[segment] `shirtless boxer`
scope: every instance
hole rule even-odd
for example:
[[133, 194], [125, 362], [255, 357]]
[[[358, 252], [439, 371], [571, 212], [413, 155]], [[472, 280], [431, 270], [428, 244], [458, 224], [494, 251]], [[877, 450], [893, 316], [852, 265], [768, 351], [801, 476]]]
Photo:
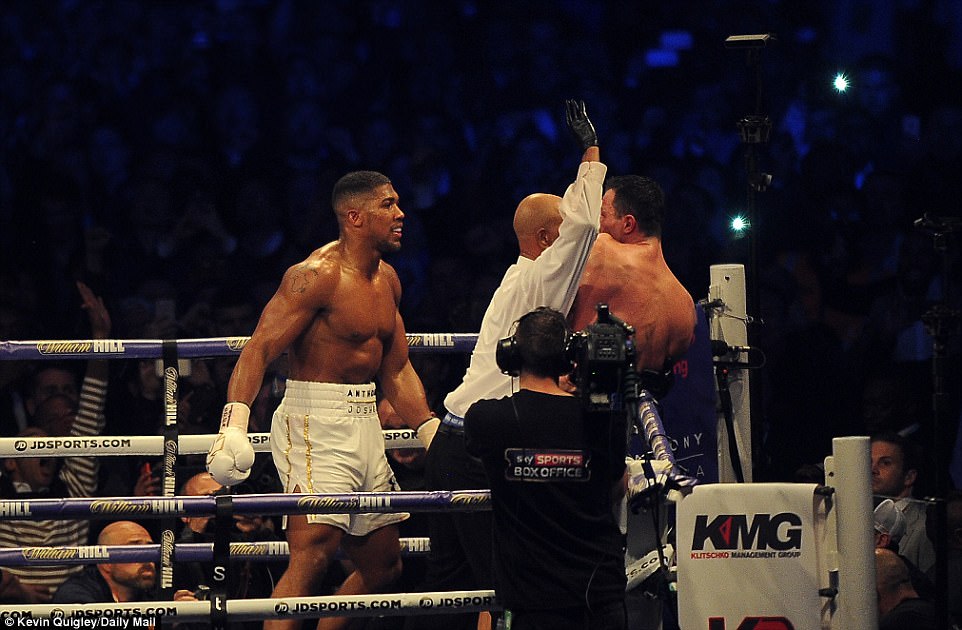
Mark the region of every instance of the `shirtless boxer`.
[[662, 370], [669, 361], [676, 360], [687, 351], [694, 333], [696, 314], [692, 297], [668, 267], [662, 252], [661, 231], [664, 212], [664, 195], [657, 183], [647, 177], [628, 175], [608, 178], [601, 206], [600, 233], [591, 251], [569, 318], [572, 330], [581, 330], [596, 319], [598, 303], [608, 303], [611, 313], [634, 327], [637, 369]]
[[[398, 205], [398, 196], [389, 179], [380, 173], [361, 171], [347, 174], [335, 184], [331, 201], [339, 224], [339, 237], [287, 270], [278, 289], [264, 309], [251, 338], [241, 354], [230, 379], [221, 427], [207, 458], [207, 470], [223, 485], [235, 485], [248, 477], [254, 456], [246, 435], [250, 407], [262, 383], [266, 367], [287, 349], [289, 370], [286, 393], [272, 420], [271, 444], [274, 462], [286, 492], [333, 493], [398, 490], [386, 458], [383, 434], [376, 411], [374, 378], [378, 379], [386, 398], [427, 446], [438, 423], [427, 405], [424, 389], [409, 360], [404, 324], [398, 311], [401, 289], [397, 273], [381, 257], [400, 248], [404, 215]], [[399, 577], [401, 568], [397, 523], [409, 515], [396, 514], [298, 515], [287, 518], [287, 538], [290, 549], [289, 566], [271, 594], [274, 598], [315, 595], [338, 546], [342, 546], [356, 568], [338, 590], [337, 595], [375, 593]], [[299, 628], [300, 620], [276, 620], [265, 623], [265, 628]], [[329, 618], [320, 620], [318, 628], [343, 628], [349, 620]]]
[[[596, 319], [598, 303], [608, 303], [611, 313], [634, 327], [637, 369], [662, 373], [686, 352], [692, 340], [696, 323], [696, 313], [691, 296], [670, 270], [663, 256], [661, 240], [661, 229], [664, 213], [664, 195], [657, 183], [646, 177], [628, 175], [607, 178], [601, 206], [600, 233], [591, 251], [569, 318], [572, 330], [581, 330]], [[662, 618], [661, 599], [651, 599], [642, 587], [629, 591], [627, 598], [629, 627], [656, 627]], [[626, 559], [630, 565], [653, 549], [649, 533], [651, 522], [633, 521], [649, 514], [637, 514], [632, 510], [625, 510], [629, 530]]]

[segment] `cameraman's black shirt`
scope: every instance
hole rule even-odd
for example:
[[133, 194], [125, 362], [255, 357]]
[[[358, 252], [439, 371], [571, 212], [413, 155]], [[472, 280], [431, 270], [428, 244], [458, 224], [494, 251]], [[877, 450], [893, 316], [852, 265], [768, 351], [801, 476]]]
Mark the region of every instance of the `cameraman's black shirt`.
[[624, 540], [614, 516], [612, 502], [614, 484], [622, 478], [625, 468], [625, 432], [623, 419], [606, 413], [585, 414], [578, 398], [522, 390], [510, 398], [477, 401], [465, 416], [465, 438], [468, 451], [482, 460], [491, 486], [494, 522], [494, 560], [497, 592], [504, 606], [516, 609], [547, 609], [585, 605], [600, 605], [625, 598]]

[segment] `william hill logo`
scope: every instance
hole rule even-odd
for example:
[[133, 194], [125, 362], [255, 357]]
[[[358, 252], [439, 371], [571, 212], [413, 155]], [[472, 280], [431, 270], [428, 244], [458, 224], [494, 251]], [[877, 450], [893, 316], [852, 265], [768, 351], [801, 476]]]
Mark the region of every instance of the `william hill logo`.
[[414, 347], [454, 347], [455, 345], [453, 334], [435, 333], [426, 333], [428, 334], [407, 335], [408, 345]]
[[92, 502], [90, 506], [91, 513], [106, 514], [149, 513], [151, 510], [149, 505], [145, 503], [136, 503], [124, 500], [98, 500]]
[[249, 341], [250, 337], [227, 337], [226, 342], [227, 348], [233, 351], [239, 351], [243, 349]]
[[36, 346], [38, 353], [45, 355], [68, 355], [96, 353], [101, 354], [123, 354], [125, 350], [123, 342], [118, 340], [94, 340], [90, 341], [37, 341]]
[[464, 506], [479, 506], [486, 505], [490, 499], [489, 495], [483, 494], [474, 494], [454, 493], [451, 497], [451, 505]]
[[337, 513], [333, 511], [338, 509], [349, 510], [356, 509], [359, 504], [358, 499], [353, 497], [345, 498], [318, 496], [306, 496], [298, 499], [297, 505], [300, 511], [304, 512]]
[[[709, 521], [708, 515], [696, 515], [692, 543], [692, 559], [719, 558], [750, 558], [799, 557], [802, 544], [802, 520], [799, 515], [789, 512], [774, 514], [753, 514], [750, 520], [746, 514], [718, 515]], [[705, 551], [707, 542], [714, 551]]]

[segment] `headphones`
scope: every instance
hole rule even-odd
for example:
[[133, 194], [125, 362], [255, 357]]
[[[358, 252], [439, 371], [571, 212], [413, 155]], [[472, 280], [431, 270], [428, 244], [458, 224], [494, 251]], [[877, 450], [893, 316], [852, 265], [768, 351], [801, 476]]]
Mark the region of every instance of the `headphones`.
[[574, 365], [570, 358], [569, 346], [572, 338], [572, 334], [561, 314], [547, 307], [542, 306], [524, 315], [515, 322], [511, 336], [499, 340], [496, 347], [495, 357], [497, 365], [503, 373], [513, 377], [519, 377], [524, 362], [517, 339], [517, 329], [526, 319], [534, 314], [545, 312], [556, 313], [562, 320], [564, 324], [564, 337], [557, 364], [555, 367], [558, 375], [570, 373], [573, 369]]

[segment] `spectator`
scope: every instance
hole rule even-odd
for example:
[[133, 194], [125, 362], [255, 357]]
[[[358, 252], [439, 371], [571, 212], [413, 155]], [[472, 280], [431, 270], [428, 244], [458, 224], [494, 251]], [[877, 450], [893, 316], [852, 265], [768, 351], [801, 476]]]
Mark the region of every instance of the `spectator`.
[[883, 499], [876, 507], [874, 511], [875, 548], [885, 548], [897, 552], [899, 543], [905, 531], [905, 518], [891, 499]]
[[30, 417], [34, 416], [41, 405], [48, 399], [56, 395], [61, 395], [67, 397], [75, 403], [79, 402], [80, 394], [77, 381], [77, 373], [69, 365], [53, 363], [40, 366], [31, 379], [30, 387], [24, 402], [25, 409]]
[[[80, 573], [71, 577], [58, 588], [53, 597], [53, 603], [92, 603], [145, 601], [153, 598], [153, 593], [156, 583], [156, 568], [154, 562], [134, 562], [130, 563], [103, 563], [95, 565], [89, 565]], [[152, 543], [151, 536], [146, 529], [133, 521], [117, 521], [106, 526], [101, 532], [97, 540], [97, 545], [147, 545]]]
[[[0, 428], [0, 435], [10, 437], [23, 430], [31, 424], [38, 407], [49, 397], [58, 394], [66, 395], [76, 404], [79, 400], [78, 375], [67, 363], [44, 362], [36, 366], [28, 362], [14, 361], [4, 361], [0, 366], [2, 385], [3, 422]], [[5, 316], [0, 311], [0, 321]], [[17, 338], [13, 336], [1, 338]]]
[[[20, 500], [41, 497], [89, 497], [95, 493], [99, 463], [96, 457], [71, 457], [60, 459], [33, 457], [9, 458], [3, 461], [3, 474], [0, 478], [0, 498]], [[0, 522], [0, 547], [51, 547], [84, 545], [88, 543], [90, 524], [87, 520], [46, 520], [38, 521], [4, 520]], [[105, 360], [90, 360], [88, 364], [79, 399], [79, 407], [67, 434], [74, 436], [87, 436], [100, 434], [104, 426], [103, 410], [107, 384], [107, 366]], [[23, 583], [48, 589], [51, 593], [70, 576], [80, 571], [82, 566], [24, 566], [10, 569]], [[94, 295], [86, 285], [77, 282], [90, 323], [92, 339], [106, 339], [110, 329], [110, 318], [102, 300]], [[44, 437], [49, 435], [40, 428], [32, 427], [21, 432], [20, 437]]]
[[[900, 510], [891, 499], [884, 499], [876, 507], [874, 511], [874, 522], [875, 548], [884, 548], [898, 553], [900, 542], [905, 532], [905, 519]], [[907, 559], [901, 556], [900, 557], [907, 567], [913, 587], [920, 596], [929, 599], [934, 599], [934, 582]]]
[[[116, 378], [119, 382], [111, 389], [106, 406], [106, 435], [159, 435], [162, 424], [163, 404], [162, 394], [163, 381], [156, 373], [155, 360], [139, 359], [125, 362]], [[101, 470], [97, 493], [101, 496], [157, 496], [160, 492], [159, 478], [152, 475], [152, 469], [160, 470], [161, 460], [155, 456], [109, 456], [101, 459]]]
[[935, 630], [937, 626], [935, 608], [932, 602], [921, 598], [912, 585], [908, 567], [896, 553], [888, 549], [879, 548], [875, 549], [876, 568], [876, 581], [878, 601], [879, 630]]
[[926, 509], [924, 503], [913, 500], [913, 492], [918, 479], [921, 460], [921, 449], [914, 443], [896, 433], [884, 433], [871, 437], [872, 489], [874, 495], [892, 498], [896, 505], [901, 511], [905, 520], [905, 533], [899, 544], [899, 553], [907, 559], [922, 572], [928, 571], [934, 564], [935, 559], [933, 546], [926, 534]]
[[76, 401], [67, 395], [57, 394], [45, 400], [38, 408], [32, 419], [32, 424], [51, 436], [63, 436], [68, 435], [76, 417], [77, 411]]

